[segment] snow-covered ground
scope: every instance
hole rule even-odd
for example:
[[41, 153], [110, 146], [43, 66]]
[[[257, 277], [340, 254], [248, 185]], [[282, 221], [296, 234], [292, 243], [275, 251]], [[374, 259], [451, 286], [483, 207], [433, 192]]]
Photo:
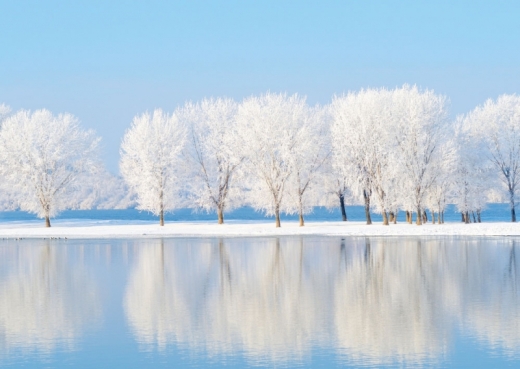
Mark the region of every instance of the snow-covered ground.
[[276, 229], [273, 222], [232, 222], [222, 225], [206, 222], [176, 222], [168, 223], [162, 228], [157, 223], [121, 221], [106, 221], [68, 220], [66, 221], [56, 221], [52, 228], [44, 228], [42, 222], [11, 222], [0, 224], [0, 239], [11, 238], [136, 238], [145, 237], [225, 237], [248, 236], [281, 236], [304, 235], [337, 236], [506, 236], [520, 236], [520, 224], [503, 222], [474, 224], [448, 223], [441, 225], [428, 224], [421, 226], [402, 224], [386, 226], [375, 224], [368, 226], [362, 222], [307, 222], [304, 227], [299, 227], [297, 222], [283, 222], [281, 228]]

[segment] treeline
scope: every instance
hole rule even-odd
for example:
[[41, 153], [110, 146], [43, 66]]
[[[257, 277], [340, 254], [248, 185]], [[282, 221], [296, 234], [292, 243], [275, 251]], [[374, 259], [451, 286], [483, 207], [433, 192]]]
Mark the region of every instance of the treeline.
[[281, 213], [298, 214], [302, 227], [305, 215], [316, 206], [339, 206], [346, 221], [345, 203], [364, 203], [367, 224], [371, 224], [371, 211], [382, 214], [383, 224], [396, 223], [399, 212], [404, 212], [406, 221], [420, 225], [428, 219], [434, 223], [443, 224], [446, 204], [455, 203], [465, 223], [482, 221], [480, 215], [490, 197], [508, 197], [512, 221], [516, 221], [515, 211], [520, 159], [520, 96], [504, 95], [495, 100], [489, 100], [466, 115], [450, 120], [447, 97], [406, 85], [395, 89], [369, 89], [334, 97], [328, 106], [309, 106], [302, 96], [270, 93], [247, 98], [240, 102], [225, 98], [205, 99], [196, 103], [187, 103], [170, 114], [160, 110], [136, 116], [122, 140], [120, 166], [123, 183], [109, 178], [99, 159], [99, 140], [92, 131], [83, 131], [76, 118], [68, 114], [53, 115], [45, 110], [10, 113], [4, 105], [0, 112], [3, 117], [0, 132], [0, 166], [12, 206], [35, 213], [50, 225], [50, 218], [63, 209], [89, 206], [96, 202], [96, 196], [110, 188], [119, 193], [117, 202], [128, 203], [135, 201], [138, 208], [158, 215], [164, 225], [164, 213], [182, 207], [215, 212], [219, 223], [223, 223], [225, 212], [245, 204], [274, 217], [278, 228]]

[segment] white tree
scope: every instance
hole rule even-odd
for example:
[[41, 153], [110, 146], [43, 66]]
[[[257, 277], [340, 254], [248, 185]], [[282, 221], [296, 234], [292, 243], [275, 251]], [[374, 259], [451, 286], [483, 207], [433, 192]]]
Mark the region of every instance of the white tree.
[[78, 198], [79, 188], [89, 183], [92, 177], [99, 169], [98, 150], [100, 138], [95, 137], [94, 132], [83, 130], [75, 117], [69, 114], [61, 114], [55, 116], [47, 110], [38, 110], [33, 113], [26, 111], [21, 111], [7, 118], [3, 123], [0, 132], [0, 161], [3, 175], [6, 180], [18, 194], [18, 204], [21, 209], [34, 213], [38, 216], [45, 219], [45, 225], [50, 228], [50, 219], [64, 209], [77, 207], [82, 198]]
[[186, 148], [186, 154], [188, 161], [188, 172], [191, 179], [187, 184], [190, 199], [196, 207], [209, 211], [216, 211], [219, 225], [224, 223], [224, 211], [232, 209], [240, 204], [240, 187], [236, 184], [235, 175], [244, 158], [244, 154], [240, 149], [238, 138], [238, 127], [236, 117], [238, 107], [237, 103], [230, 99], [220, 98], [216, 99], [205, 99], [198, 104], [188, 103], [176, 113], [188, 128], [188, 144]]
[[283, 202], [286, 195], [286, 185], [293, 170], [294, 156], [303, 134], [302, 128], [308, 118], [308, 109], [304, 99], [296, 95], [289, 96], [282, 94], [267, 93], [258, 97], [251, 97], [243, 101], [239, 108], [238, 118], [241, 126], [241, 133], [242, 149], [246, 153], [247, 175], [249, 182], [249, 199], [253, 207], [275, 217], [276, 227], [280, 227], [280, 211], [293, 212], [289, 202]]
[[363, 124], [358, 126], [359, 123], [357, 110], [359, 105], [357, 93], [349, 93], [348, 95], [333, 98], [330, 108], [332, 119], [331, 132], [332, 154], [333, 168], [340, 173], [347, 175], [347, 179], [352, 190], [363, 197], [367, 224], [372, 224], [370, 213], [370, 202], [372, 187], [372, 178], [373, 168], [369, 147], [365, 145], [371, 142], [371, 133], [370, 128]]
[[359, 102], [357, 121], [361, 124], [365, 125], [368, 132], [371, 132], [371, 141], [366, 143], [366, 148], [368, 156], [367, 161], [371, 166], [371, 180], [372, 192], [375, 196], [375, 210], [383, 216], [383, 225], [389, 225], [389, 214], [394, 222], [396, 221], [397, 197], [397, 167], [394, 163], [394, 159], [392, 155], [395, 151], [395, 141], [393, 137], [393, 133], [396, 125], [394, 119], [392, 92], [385, 89], [369, 90], [358, 92], [358, 104]]
[[352, 195], [350, 189], [348, 177], [348, 173], [343, 173], [341, 167], [339, 168], [333, 166], [332, 158], [330, 155], [328, 159], [324, 164], [323, 170], [321, 171], [320, 180], [322, 184], [323, 192], [318, 203], [320, 205], [325, 206], [330, 209], [335, 208], [339, 205], [342, 217], [342, 221], [347, 221], [348, 219], [346, 208], [346, 202], [352, 200]]
[[495, 101], [491, 100], [487, 100], [483, 105], [478, 107], [466, 116], [466, 124], [471, 125], [472, 136], [476, 139], [484, 140], [487, 151], [488, 158], [492, 162], [499, 174], [506, 188], [508, 194], [510, 206], [512, 222], [516, 222], [516, 212], [515, 212], [517, 193], [517, 189], [520, 178], [520, 96], [514, 95], [502, 95]]
[[436, 221], [435, 214], [437, 214], [437, 220], [438, 224], [444, 224], [444, 213], [448, 200], [450, 194], [451, 184], [452, 177], [443, 174], [438, 177], [436, 181], [431, 185], [427, 194], [425, 203], [431, 212], [431, 220], [434, 225]]
[[334, 166], [341, 172], [350, 174], [349, 180], [353, 189], [363, 196], [364, 201], [367, 224], [371, 224], [370, 210], [372, 197], [375, 196], [376, 204], [376, 210], [383, 215], [383, 224], [388, 225], [388, 213], [393, 210], [394, 197], [392, 193], [394, 187], [393, 183], [394, 169], [391, 164], [393, 147], [392, 135], [390, 133], [392, 129], [392, 95], [390, 91], [382, 89], [369, 89], [334, 98], [331, 107], [333, 119], [332, 130], [332, 142]]
[[352, 195], [349, 184], [349, 173], [344, 171], [346, 166], [337, 166], [334, 158], [332, 146], [331, 128], [333, 120], [330, 105], [323, 108], [322, 113], [323, 125], [326, 133], [322, 139], [324, 144], [327, 149], [327, 157], [323, 164], [320, 168], [318, 181], [320, 182], [319, 186], [320, 190], [316, 205], [320, 206], [324, 206], [330, 209], [335, 208], [339, 205], [340, 210], [342, 217], [342, 221], [347, 221], [346, 202], [352, 202]]
[[299, 225], [304, 227], [304, 214], [311, 212], [323, 194], [324, 189], [319, 186], [318, 180], [325, 162], [330, 155], [330, 146], [327, 138], [328, 134], [325, 111], [319, 107], [315, 107], [312, 109], [308, 109], [300, 124], [299, 131], [293, 146], [291, 158], [291, 175], [288, 182], [289, 204], [299, 216]]
[[164, 226], [164, 213], [174, 209], [179, 202], [178, 196], [180, 164], [181, 160], [180, 154], [186, 141], [186, 130], [175, 115], [169, 115], [158, 109], [151, 114], [147, 113], [135, 117], [130, 128], [126, 133], [121, 144], [121, 158], [120, 165], [121, 173], [131, 190], [137, 194], [138, 209], [149, 211], [160, 217], [160, 225]]
[[417, 87], [405, 85], [401, 88], [394, 90], [393, 102], [395, 118], [398, 123], [393, 129], [394, 135], [397, 145], [395, 156], [398, 162], [400, 175], [404, 180], [403, 185], [408, 200], [417, 212], [417, 225], [421, 225], [424, 201], [428, 190], [435, 180], [437, 173], [435, 169], [441, 157], [440, 145], [446, 140], [447, 132], [446, 128], [448, 123], [447, 100], [445, 96], [437, 95], [431, 90], [420, 91]]
[[466, 117], [458, 117], [456, 124], [456, 132], [455, 137], [457, 150], [456, 151], [456, 161], [452, 163], [453, 200], [458, 210], [462, 213], [465, 223], [471, 223], [471, 213], [476, 221], [475, 213], [476, 211], [479, 223], [481, 218], [481, 211], [484, 209], [487, 198], [487, 190], [491, 187], [490, 164], [486, 157], [486, 153], [484, 141], [478, 137], [473, 135], [473, 131], [472, 122]]
[[457, 166], [459, 158], [457, 149], [460, 142], [458, 134], [453, 134], [454, 137], [444, 142], [441, 147], [442, 156], [433, 169], [437, 172], [434, 176], [434, 180], [428, 190], [426, 196], [425, 205], [430, 209], [432, 222], [434, 225], [436, 220], [435, 215], [437, 212], [437, 220], [438, 224], [444, 224], [444, 213], [448, 200], [452, 199], [453, 189], [457, 174]]

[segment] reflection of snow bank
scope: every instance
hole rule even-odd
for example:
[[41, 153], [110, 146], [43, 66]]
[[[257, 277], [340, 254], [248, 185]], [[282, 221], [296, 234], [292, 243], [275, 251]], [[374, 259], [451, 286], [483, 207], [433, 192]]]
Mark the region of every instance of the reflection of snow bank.
[[[3, 276], [0, 282], [0, 347], [0, 353], [7, 352], [12, 349], [33, 350], [48, 352], [60, 344], [70, 349], [74, 346], [75, 340], [79, 338], [86, 325], [96, 320], [100, 314], [100, 304], [99, 297], [95, 288], [80, 270], [70, 267], [63, 253], [58, 253], [55, 247], [39, 246], [29, 246], [25, 248], [20, 247], [16, 248], [17, 256], [15, 265], [8, 268], [7, 274]], [[12, 255], [9, 255], [9, 261], [12, 261]]]
[[247, 222], [232, 222], [222, 225], [207, 222], [171, 222], [160, 228], [158, 224], [138, 224], [130, 222], [124, 224], [120, 221], [103, 221], [77, 220], [75, 221], [56, 221], [51, 228], [43, 228], [43, 222], [11, 223], [0, 223], [0, 238], [39, 238], [56, 237], [79, 238], [117, 238], [156, 237], [160, 236], [171, 237], [201, 237], [213, 236], [217, 237], [234, 236], [267, 236], [302, 235], [359, 236], [442, 236], [461, 235], [476, 236], [515, 235], [520, 236], [520, 226], [516, 223], [486, 223], [474, 224], [448, 223], [441, 225], [426, 224], [422, 226], [411, 225], [402, 223], [395, 225], [386, 226], [375, 224], [368, 226], [362, 222], [306, 222], [306, 227], [299, 227], [297, 222], [282, 222], [282, 228], [274, 228], [274, 222], [251, 223]]

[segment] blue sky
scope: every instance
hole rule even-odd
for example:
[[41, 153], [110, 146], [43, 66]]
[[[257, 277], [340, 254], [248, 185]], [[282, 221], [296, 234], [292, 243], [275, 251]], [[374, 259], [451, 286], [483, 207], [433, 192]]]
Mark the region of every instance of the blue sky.
[[55, 112], [70, 112], [79, 117], [85, 127], [94, 129], [103, 137], [104, 157], [110, 171], [118, 173], [119, 144], [134, 115], [158, 107], [171, 111], [184, 102], [212, 96], [226, 96], [238, 99], [267, 91], [306, 94], [310, 103], [327, 103], [332, 95], [367, 87], [395, 87], [409, 82], [450, 96], [452, 116], [468, 111], [488, 98], [494, 98], [503, 93], [519, 93], [520, 86], [520, 1], [392, 1], [388, 0], [330, 1], [141, 1], [0, 1], [0, 100], [15, 109], [47, 108]]

